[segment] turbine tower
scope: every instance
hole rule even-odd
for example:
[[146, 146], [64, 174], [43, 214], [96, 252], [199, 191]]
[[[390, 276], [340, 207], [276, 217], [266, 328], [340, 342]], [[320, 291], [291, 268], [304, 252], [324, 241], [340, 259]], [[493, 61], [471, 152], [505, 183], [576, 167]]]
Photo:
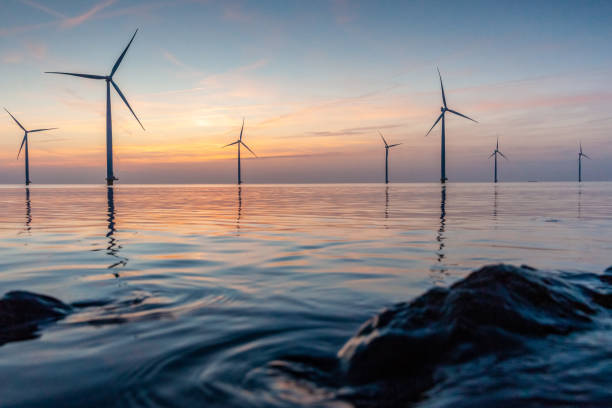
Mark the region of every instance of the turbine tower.
[[29, 157], [28, 138], [28, 134], [31, 133], [58, 129], [56, 128], [46, 128], [42, 129], [26, 130], [22, 124], [5, 108], [5, 110], [22, 130], [24, 131], [24, 135], [21, 144], [17, 157], [17, 160], [25, 144], [25, 182], [26, 186], [32, 183], [29, 176]]
[[380, 131], [377, 133], [379, 133], [384, 143], [385, 147], [385, 184], [388, 184], [389, 180], [388, 179], [388, 161], [389, 149], [396, 146], [400, 145], [403, 143], [398, 143], [390, 145], [389, 145]]
[[236, 144], [237, 146], [237, 161], [238, 169], [237, 173], [238, 179], [238, 185], [242, 184], [241, 177], [241, 151], [240, 146], [243, 145], [250, 152], [256, 157], [258, 156], [242, 141], [244, 125], [244, 117], [243, 119], [242, 125], [241, 129], [239, 139], [234, 142], [228, 144], [224, 146], [223, 147], [223, 148]]
[[582, 150], [581, 141], [579, 144], [578, 163], [578, 181], [581, 182], [582, 182], [582, 176], [581, 163], [582, 157], [586, 157], [587, 159], [591, 159], [588, 155], [584, 154]]
[[426, 136], [430, 133], [439, 121], [442, 120], [441, 129], [441, 177], [440, 181], [444, 184], [447, 179], [446, 177], [445, 166], [445, 113], [449, 112], [462, 117], [478, 123], [476, 120], [472, 119], [467, 116], [460, 113], [454, 110], [448, 108], [445, 96], [441, 75], [438, 68], [438, 72], [440, 80], [441, 89], [443, 106], [441, 108], [441, 113], [430, 129], [427, 133]]
[[490, 158], [494, 156], [494, 183], [498, 183], [498, 162], [497, 155], [499, 155], [504, 158], [507, 159], [507, 158], [499, 149], [499, 138], [497, 138], [496, 148], [493, 152], [489, 157]]
[[139, 29], [137, 29], [126, 47], [115, 63], [109, 75], [105, 76], [101, 75], [84, 74], [61, 72], [44, 72], [46, 73], [67, 75], [91, 79], [102, 80], [106, 80], [106, 143], [107, 171], [106, 178], [108, 187], [109, 186], [113, 185], [115, 180], [119, 180], [114, 175], [113, 168], [112, 139], [111, 99], [111, 93], [110, 86], [112, 85], [120, 97], [143, 129], [145, 129], [116, 83], [113, 79], [113, 77], [122, 61], [135, 36]]

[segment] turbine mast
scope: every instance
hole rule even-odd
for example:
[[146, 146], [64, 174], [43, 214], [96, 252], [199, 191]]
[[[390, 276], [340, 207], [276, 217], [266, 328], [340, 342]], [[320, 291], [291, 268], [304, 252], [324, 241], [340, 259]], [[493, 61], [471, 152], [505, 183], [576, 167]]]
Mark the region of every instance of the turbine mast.
[[115, 178], [113, 170], [113, 158], [112, 129], [111, 103], [110, 84], [110, 78], [106, 78], [106, 91], [107, 96], [106, 105], [106, 144], [107, 166], [107, 177], [106, 175], [107, 186], [113, 186]]
[[24, 136], [25, 140], [25, 183], [27, 187], [31, 182], [29, 175], [29, 159], [28, 138], [28, 132], [26, 131]]
[[[238, 164], [238, 185], [241, 185], [241, 159], [240, 155], [241, 151], [240, 147], [241, 143], [237, 143], [238, 147], [237, 166]], [[241, 134], [242, 136], [242, 131]]]
[[445, 111], [444, 109], [442, 113], [441, 134], [441, 177], [440, 181], [444, 184], [445, 183], [447, 179], [445, 174]]
[[389, 147], [387, 146], [385, 146], [385, 184], [388, 184], [388, 163]]

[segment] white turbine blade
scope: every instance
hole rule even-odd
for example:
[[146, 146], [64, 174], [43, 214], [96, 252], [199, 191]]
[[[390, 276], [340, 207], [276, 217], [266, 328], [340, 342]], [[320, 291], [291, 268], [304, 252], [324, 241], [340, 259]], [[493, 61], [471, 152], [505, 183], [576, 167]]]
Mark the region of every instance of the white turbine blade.
[[138, 31], [138, 29], [136, 29], [136, 30], [128, 44], [114, 65], [111, 72], [109, 76], [112, 77], [118, 68], [124, 57], [133, 40], [135, 36]]
[[433, 125], [430, 129], [425, 136], [428, 136], [429, 134], [440, 120], [443, 117], [444, 113], [441, 113], [439, 117], [437, 119]]
[[387, 142], [384, 137], [380, 131], [378, 131], [378, 132], [382, 139], [386, 147], [389, 147]]
[[237, 140], [237, 141], [230, 143], [224, 146], [221, 147], [224, 148], [235, 144], [240, 143], [240, 140]]
[[106, 79], [106, 76], [87, 74], [70, 73], [64, 72], [46, 72], [44, 73], [56, 74], [67, 75], [80, 77], [92, 79]]
[[246, 148], [256, 157], [258, 156], [243, 142], [241, 141], [239, 142]]
[[438, 66], [437, 68], [440, 80], [442, 95], [443, 102], [445, 109], [447, 106], [443, 85], [441, 76]]
[[18, 125], [21, 129], [27, 132], [26, 130], [9, 111], [5, 108], [4, 108], [5, 110]]
[[125, 97], [115, 82], [111, 79], [111, 82], [113, 86], [119, 95], [131, 112], [142, 128], [144, 131], [145, 129], [144, 127], [132, 109], [130, 105]]
[[17, 157], [17, 159], [18, 159], [24, 145], [26, 140], [27, 135], [24, 135]]
[[499, 151], [498, 152], [504, 159], [508, 160], [508, 159], [504, 154]]
[[391, 148], [402, 144], [404, 143], [398, 143], [390, 145], [387, 147]]
[[28, 133], [39, 132], [43, 131], [54, 130], [59, 129], [57, 128], [46, 128], [44, 129], [37, 129], [28, 131]]
[[241, 129], [239, 139], [241, 142], [243, 133], [245, 119], [243, 118], [242, 126]]
[[448, 111], [457, 115], [465, 118], [475, 122], [476, 123], [478, 123], [479, 122], [471, 118], [456, 111], [449, 109], [448, 110]]

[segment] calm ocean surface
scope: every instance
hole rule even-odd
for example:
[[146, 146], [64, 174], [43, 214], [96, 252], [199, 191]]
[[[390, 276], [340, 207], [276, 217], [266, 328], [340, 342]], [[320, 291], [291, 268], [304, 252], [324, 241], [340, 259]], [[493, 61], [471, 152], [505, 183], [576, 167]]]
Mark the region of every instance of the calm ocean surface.
[[97, 301], [99, 306], [83, 308], [58, 322], [42, 326], [37, 339], [0, 345], [0, 406], [192, 406], [225, 407], [309, 405], [308, 397], [293, 398], [289, 385], [264, 386], [266, 364], [287, 355], [334, 355], [363, 322], [387, 305], [414, 298], [434, 285], [448, 285], [481, 265], [502, 262], [569, 271], [600, 272], [612, 264], [612, 183], [535, 183], [467, 184], [373, 184], [198, 186], [117, 186], [113, 189], [97, 186], [0, 186], [0, 297], [10, 290], [26, 290], [52, 296], [66, 303]]

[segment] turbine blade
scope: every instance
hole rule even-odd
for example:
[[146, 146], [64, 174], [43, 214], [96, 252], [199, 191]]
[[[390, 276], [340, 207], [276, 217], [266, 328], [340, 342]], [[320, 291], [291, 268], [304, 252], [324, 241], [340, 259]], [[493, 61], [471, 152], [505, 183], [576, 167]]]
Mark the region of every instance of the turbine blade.
[[136, 29], [136, 30], [128, 44], [114, 65], [109, 76], [112, 77], [118, 68], [124, 57], [133, 40], [135, 36], [138, 31], [138, 29]]
[[402, 144], [404, 143], [398, 143], [390, 145], [387, 147], [391, 148]]
[[241, 129], [239, 139], [241, 142], [243, 133], [245, 119], [243, 118], [242, 126]]
[[457, 115], [465, 118], [475, 122], [475, 123], [479, 123], [479, 122], [471, 118], [456, 111], [449, 109], [448, 110], [448, 111]]
[[382, 139], [386, 147], [389, 147], [387, 142], [384, 137], [380, 131], [378, 131], [378, 132]]
[[499, 151], [498, 152], [504, 159], [508, 160], [508, 159], [504, 154]]
[[25, 143], [27, 135], [24, 135], [17, 157], [18, 160], [20, 155], [20, 154]]
[[39, 132], [43, 131], [54, 130], [59, 129], [57, 128], [46, 128], [44, 129], [37, 129], [28, 131], [28, 133]]
[[587, 159], [591, 159], [589, 156], [583, 153], [582, 152], [582, 156], [586, 157]]
[[20, 128], [26, 132], [28, 131], [17, 121], [17, 119], [5, 108], [4, 108], [5, 110], [18, 125]]
[[131, 112], [142, 128], [144, 131], [145, 129], [144, 127], [132, 109], [130, 105], [116, 83], [111, 79], [111, 82], [113, 86], [119, 95]]
[[496, 153], [495, 151], [489, 156], [487, 157], [489, 158], [493, 157]]
[[92, 79], [106, 79], [106, 76], [87, 74], [70, 73], [64, 72], [46, 72], [44, 73], [56, 74], [67, 75], [80, 77]]
[[430, 129], [425, 136], [428, 136], [429, 134], [440, 120], [444, 114], [445, 113], [441, 113], [439, 117], [437, 119], [433, 125]]
[[447, 104], [446, 102], [444, 90], [441, 76], [438, 66], [437, 68], [440, 80], [442, 95], [443, 103], [445, 108], [447, 108]]
[[237, 141], [230, 143], [224, 146], [221, 147], [223, 148], [236, 144], [241, 142], [238, 139]]
[[256, 157], [258, 156], [243, 142], [241, 141], [239, 142], [246, 148]]

